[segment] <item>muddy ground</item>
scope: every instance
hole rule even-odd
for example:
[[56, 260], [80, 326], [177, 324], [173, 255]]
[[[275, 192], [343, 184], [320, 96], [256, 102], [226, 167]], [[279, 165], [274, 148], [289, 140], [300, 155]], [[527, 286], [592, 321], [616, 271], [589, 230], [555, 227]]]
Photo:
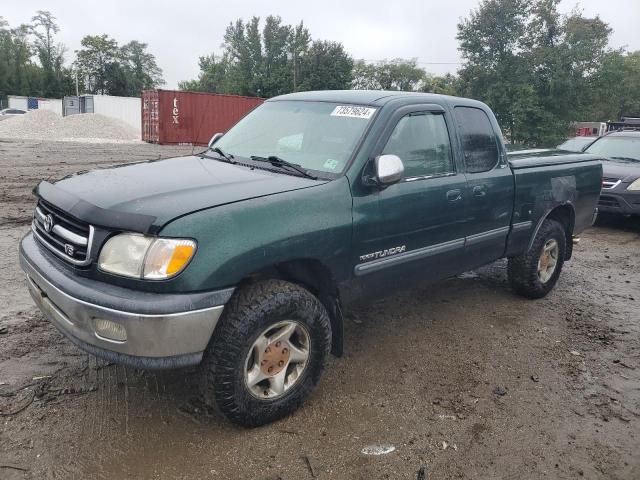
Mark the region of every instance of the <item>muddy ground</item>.
[[[531, 301], [516, 297], [507, 286], [504, 261], [434, 286], [417, 286], [410, 291], [348, 311], [345, 357], [331, 360], [326, 376], [304, 407], [291, 417], [260, 429], [246, 430], [231, 425], [197, 402], [196, 370], [151, 373], [106, 363], [79, 351], [50, 325], [34, 307], [18, 264], [17, 244], [28, 230], [34, 204], [30, 189], [40, 180], [100, 165], [190, 152], [191, 148], [142, 145], [117, 145], [0, 141], [0, 259], [3, 265], [0, 284], [0, 479], [84, 478], [197, 479], [417, 479], [477, 478], [516, 479], [543, 478], [640, 479], [640, 221], [608, 219], [584, 234], [556, 289], [546, 299]], [[390, 444], [396, 451], [379, 457], [362, 454], [364, 446]]]

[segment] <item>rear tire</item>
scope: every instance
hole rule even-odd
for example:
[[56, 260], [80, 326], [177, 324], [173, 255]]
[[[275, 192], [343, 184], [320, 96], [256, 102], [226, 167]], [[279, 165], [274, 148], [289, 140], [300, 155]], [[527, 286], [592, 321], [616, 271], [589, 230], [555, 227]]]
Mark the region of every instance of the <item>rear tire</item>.
[[508, 279], [514, 291], [521, 296], [533, 299], [541, 298], [547, 295], [554, 287], [558, 279], [562, 269], [566, 252], [566, 233], [563, 225], [554, 220], [546, 219], [538, 231], [530, 249], [520, 256], [508, 258]]
[[[269, 280], [244, 287], [236, 292], [225, 308], [224, 313], [205, 352], [202, 364], [201, 391], [205, 402], [215, 407], [232, 422], [247, 427], [255, 427], [280, 419], [299, 408], [318, 382], [323, 371], [331, 347], [331, 330], [329, 316], [322, 303], [312, 293], [297, 285], [279, 280]], [[268, 374], [267, 369], [272, 370], [280, 375]]]

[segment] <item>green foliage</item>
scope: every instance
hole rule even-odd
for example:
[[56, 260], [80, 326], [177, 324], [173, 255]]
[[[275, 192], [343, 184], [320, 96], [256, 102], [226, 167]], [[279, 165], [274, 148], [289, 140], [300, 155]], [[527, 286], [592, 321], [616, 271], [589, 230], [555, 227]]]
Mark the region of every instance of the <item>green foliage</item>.
[[[640, 116], [640, 51], [631, 53], [608, 48], [611, 28], [598, 17], [588, 19], [577, 9], [564, 16], [557, 11], [560, 0], [482, 0], [477, 8], [459, 23], [457, 37], [464, 64], [458, 73], [435, 76], [418, 66], [416, 59], [394, 59], [371, 63], [353, 59], [340, 43], [313, 39], [304, 24], [286, 25], [279, 16], [234, 21], [227, 26], [220, 53], [199, 58], [200, 73], [197, 79], [180, 82], [179, 89], [268, 97], [295, 91], [350, 88], [419, 91], [471, 97], [484, 101], [492, 108], [511, 142], [533, 145], [553, 145], [566, 135], [571, 121], [613, 121], [623, 115]], [[89, 35], [83, 38], [72, 69], [65, 67], [65, 47], [55, 39], [60, 30], [53, 15], [46, 11], [37, 11], [29, 24], [12, 28], [0, 16], [0, 96], [9, 94], [56, 97], [75, 93], [75, 73], [79, 78], [81, 92], [136, 96], [143, 90], [163, 85], [162, 72], [145, 43], [134, 40], [122, 46], [107, 35]]]
[[120, 74], [114, 66], [119, 60], [120, 52], [116, 40], [110, 38], [105, 34], [101, 35], [87, 35], [81, 41], [81, 49], [76, 52], [76, 60], [74, 64], [77, 74], [88, 93], [97, 94], [105, 94], [109, 93], [108, 84], [117, 83], [113, 77], [114, 73]]
[[65, 66], [65, 46], [55, 40], [60, 30], [55, 18], [50, 12], [38, 10], [32, 18], [29, 25], [22, 25], [11, 29], [6, 21], [0, 16], [0, 95], [18, 95], [60, 98], [66, 95], [75, 94], [75, 76], [77, 72], [82, 93], [102, 93], [127, 96], [138, 96], [143, 89], [154, 88], [163, 84], [162, 73], [153, 55], [147, 52], [147, 44], [133, 40], [120, 48], [116, 41], [105, 35], [85, 36], [81, 42], [82, 48], [76, 52], [77, 58], [74, 64], [75, 72]]
[[8, 95], [15, 94], [40, 95], [42, 91], [43, 77], [43, 69], [33, 62], [34, 49], [30, 40], [31, 30], [30, 25], [21, 25], [16, 28], [10, 28], [6, 21], [0, 16], [0, 94]]
[[458, 95], [460, 88], [459, 78], [452, 74], [448, 73], [443, 76], [438, 76], [426, 73], [424, 80], [424, 83], [421, 89], [424, 92], [454, 96]]
[[133, 40], [121, 47], [121, 63], [126, 81], [126, 88], [122, 96], [139, 96], [142, 90], [157, 88], [165, 83], [162, 77], [162, 71], [157, 64], [155, 58], [151, 53], [147, 52], [148, 44]]
[[147, 51], [147, 44], [133, 40], [119, 48], [117, 41], [104, 34], [97, 36], [87, 35], [81, 41], [81, 49], [76, 52], [75, 70], [83, 86], [83, 91], [94, 94], [106, 94], [122, 96], [139, 96], [142, 90], [155, 88], [163, 84], [162, 71], [158, 66], [154, 56]]
[[307, 91], [305, 90], [343, 89], [348, 88], [352, 79], [353, 60], [344, 49], [341, 43], [329, 41], [313, 41], [309, 48], [300, 59], [300, 82], [297, 86], [298, 90]]
[[310, 34], [302, 22], [294, 26], [283, 24], [279, 16], [268, 16], [265, 20], [264, 27], [260, 31], [260, 18], [254, 17], [247, 22], [240, 19], [228, 26], [225, 33], [221, 56], [212, 55], [199, 58], [200, 73], [198, 79], [180, 82], [179, 88], [185, 90], [204, 91], [254, 96], [269, 97], [295, 91], [314, 89], [343, 89], [350, 86], [353, 61], [342, 45], [336, 42], [312, 41]]
[[50, 12], [38, 10], [32, 19], [31, 30], [35, 38], [32, 45], [42, 68], [41, 77], [41, 95], [45, 97], [58, 98], [63, 96], [66, 92], [69, 85], [68, 77], [70, 75], [68, 70], [64, 68], [64, 59], [65, 47], [61, 44], [55, 42], [55, 35], [59, 32], [59, 28], [55, 21], [55, 17]]
[[215, 54], [210, 54], [212, 55], [200, 57], [199, 62], [199, 67], [201, 71], [199, 78], [194, 80], [183, 81], [179, 83], [179, 89], [193, 91], [221, 93], [226, 93], [225, 84], [227, 77], [228, 62], [224, 59], [216, 58]]
[[578, 120], [603, 121], [638, 107], [638, 71], [633, 54], [626, 56], [607, 47], [611, 30], [599, 17], [586, 18], [577, 10], [562, 16], [557, 9], [560, 0], [483, 0], [478, 8], [458, 25], [458, 38], [464, 63], [459, 73], [459, 94], [483, 100], [493, 109], [500, 123], [512, 142], [540, 146], [556, 144], [566, 135], [571, 122]]
[[397, 58], [389, 61], [385, 60], [381, 61], [376, 64], [368, 63], [363, 60], [356, 61], [354, 67], [352, 87], [355, 89], [370, 89], [412, 91], [417, 90], [424, 85], [426, 78], [426, 72], [417, 66], [417, 59], [406, 60]]
[[640, 116], [640, 51], [629, 53], [614, 51], [608, 53], [602, 60], [601, 66], [596, 73], [592, 76], [589, 88], [591, 102], [586, 107], [582, 119], [593, 119], [597, 121], [617, 120], [622, 116]]

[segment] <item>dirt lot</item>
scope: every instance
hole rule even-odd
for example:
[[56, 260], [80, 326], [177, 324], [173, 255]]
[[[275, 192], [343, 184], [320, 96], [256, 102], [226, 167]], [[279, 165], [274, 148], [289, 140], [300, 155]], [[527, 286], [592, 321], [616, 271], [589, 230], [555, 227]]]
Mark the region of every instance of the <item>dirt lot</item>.
[[[74, 171], [117, 162], [172, 156], [192, 149], [136, 145], [109, 145], [0, 141], [0, 257], [4, 266], [0, 282], [0, 479], [46, 478], [315, 479], [575, 478], [640, 479], [640, 221], [610, 221], [585, 232], [555, 291], [545, 299], [531, 302], [512, 295], [507, 285], [504, 262], [431, 286], [422, 287], [349, 311], [345, 356], [331, 361], [325, 377], [306, 405], [290, 418], [252, 431], [236, 428], [201, 406], [197, 399], [195, 370], [151, 373], [105, 363], [79, 351], [50, 325], [33, 306], [17, 261], [17, 244], [29, 226], [34, 202], [29, 190], [41, 179], [52, 178]], [[396, 451], [379, 457], [362, 454], [364, 446], [390, 444]]]

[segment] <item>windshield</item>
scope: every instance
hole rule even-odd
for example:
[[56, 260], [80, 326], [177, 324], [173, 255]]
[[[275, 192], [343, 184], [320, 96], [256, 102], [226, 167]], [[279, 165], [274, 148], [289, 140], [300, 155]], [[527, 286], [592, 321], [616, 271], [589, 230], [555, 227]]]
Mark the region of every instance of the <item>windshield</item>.
[[640, 161], [640, 137], [622, 136], [610, 136], [600, 138], [586, 149], [584, 153], [589, 153], [601, 155], [613, 159], [619, 159]]
[[567, 140], [555, 148], [562, 150], [576, 152], [580, 152], [587, 146], [595, 140], [595, 137], [575, 137]]
[[337, 174], [342, 172], [369, 122], [375, 112], [375, 108], [363, 106], [347, 106], [334, 103], [298, 101], [274, 101], [265, 103], [246, 116], [219, 140], [214, 145], [229, 155], [249, 158], [253, 156], [267, 157], [276, 156], [309, 170]]

